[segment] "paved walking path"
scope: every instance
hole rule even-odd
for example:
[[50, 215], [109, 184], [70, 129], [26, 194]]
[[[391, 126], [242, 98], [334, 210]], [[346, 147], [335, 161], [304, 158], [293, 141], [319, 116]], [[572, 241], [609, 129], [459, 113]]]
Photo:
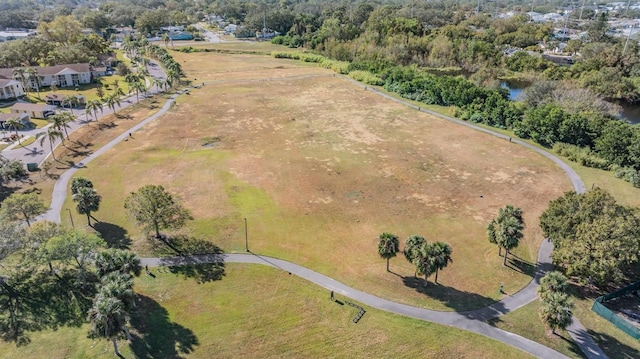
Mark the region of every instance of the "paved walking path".
[[[490, 337], [542, 358], [567, 358], [563, 354], [518, 335], [487, 325], [485, 321], [509, 312], [535, 300], [537, 286], [541, 277], [552, 268], [550, 256], [553, 246], [549, 241], [543, 241], [539, 251], [534, 278], [527, 287], [512, 295], [487, 307], [472, 311], [460, 312], [439, 312], [396, 303], [356, 290], [319, 273], [287, 261], [250, 254], [228, 254], [224, 256], [224, 261], [231, 262], [265, 264], [287, 271], [335, 292], [376, 308], [419, 319], [457, 327]], [[129, 137], [128, 132], [134, 132], [161, 116], [172, 106], [178, 94], [174, 94], [158, 112], [139, 123], [69, 169], [55, 183], [50, 210], [39, 218], [59, 222], [61, 209], [66, 197], [68, 182], [76, 171], [114, 146]], [[365, 87], [382, 96], [419, 110], [510, 141], [516, 144], [524, 146], [543, 155], [556, 163], [567, 173], [576, 191], [580, 193], [584, 192], [584, 185], [578, 175], [567, 165], [554, 155], [527, 143], [460, 120], [426, 110], [402, 100], [397, 99], [369, 87]], [[576, 342], [589, 358], [607, 358], [578, 321], [574, 317], [574, 323], [569, 331]], [[193, 256], [191, 257], [141, 258], [142, 264], [150, 266], [213, 262], [220, 260], [220, 256]], [[362, 83], [354, 82], [363, 88]]]

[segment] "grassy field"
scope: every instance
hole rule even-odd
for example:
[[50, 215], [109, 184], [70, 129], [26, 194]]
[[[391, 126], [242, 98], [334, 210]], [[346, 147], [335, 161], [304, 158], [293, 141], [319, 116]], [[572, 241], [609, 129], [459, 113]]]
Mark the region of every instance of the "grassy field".
[[[127, 221], [122, 205], [127, 194], [148, 183], [161, 184], [184, 200], [196, 219], [188, 230], [193, 234], [213, 241], [229, 251], [244, 251], [243, 216], [248, 219], [250, 248], [256, 252], [283, 258], [319, 271], [368, 292], [405, 303], [442, 310], [460, 310], [480, 307], [500, 298], [497, 288], [503, 282], [507, 293], [514, 293], [529, 282], [542, 233], [534, 223], [548, 201], [571, 187], [564, 173], [543, 157], [502, 140], [418, 112], [363, 90], [321, 68], [265, 56], [173, 53], [190, 77], [202, 78], [208, 85], [180, 98], [171, 112], [134, 135], [134, 140], [122, 143], [78, 173], [91, 179], [104, 200], [96, 217], [134, 238], [132, 247], [143, 255], [151, 254], [144, 236]], [[393, 274], [386, 273], [376, 250], [376, 237], [383, 231], [395, 232], [403, 239], [414, 233], [450, 243], [453, 248], [453, 264], [440, 274], [440, 285], [425, 288], [413, 276], [413, 268], [402, 257], [392, 261]], [[496, 248], [486, 241], [485, 226], [503, 205], [510, 203], [523, 208], [529, 227], [509, 267], [503, 267]]]
[[[119, 344], [124, 358], [371, 358], [415, 358], [419, 357], [440, 358], [526, 358], [526, 353], [482, 336], [448, 327], [406, 318], [366, 307], [366, 313], [358, 324], [351, 323], [357, 309], [329, 301], [329, 292], [301, 279], [271, 268], [255, 265], [227, 264], [225, 277], [219, 281], [196, 284], [194, 280], [166, 272], [153, 270], [155, 278], [143, 274], [136, 282], [137, 307], [140, 312], [133, 316], [131, 323], [134, 339], [130, 344], [120, 339]], [[88, 325], [78, 327], [63, 327], [56, 330], [30, 333], [31, 344], [18, 347], [11, 343], [0, 342], [2, 358], [114, 358], [111, 343], [103, 339], [87, 339]], [[336, 297], [343, 303], [346, 298]]]
[[[138, 230], [129, 224], [122, 211], [122, 202], [127, 193], [146, 183], [160, 183], [182, 197], [198, 219], [187, 231], [222, 245], [228, 250], [244, 251], [243, 216], [249, 219], [250, 248], [286, 258], [321, 271], [357, 287], [401, 302], [445, 310], [477, 307], [497, 298], [495, 283], [506, 282], [506, 292], [512, 292], [528, 280], [526, 276], [501, 267], [495, 249], [487, 244], [480, 221], [472, 220], [471, 233], [460, 223], [470, 211], [484, 210], [486, 219], [494, 216], [487, 208], [500, 206], [495, 199], [484, 208], [468, 203], [471, 196], [453, 206], [441, 205], [439, 210], [457, 210], [452, 217], [427, 217], [439, 206], [425, 202], [428, 211], [416, 206], [401, 207], [412, 197], [406, 195], [365, 205], [366, 209], [351, 209], [380, 193], [345, 189], [364, 184], [379, 186], [371, 177], [360, 176], [355, 183], [341, 183], [342, 177], [365, 171], [356, 164], [366, 161], [376, 170], [397, 178], [396, 166], [384, 166], [383, 158], [394, 164], [406, 162], [397, 186], [416, 190], [418, 182], [427, 183], [429, 197], [448, 192], [438, 182], [457, 181], [469, 191], [468, 180], [456, 173], [434, 181], [434, 172], [430, 173], [412, 158], [424, 150], [441, 161], [467, 169], [468, 163], [459, 163], [444, 150], [450, 141], [456, 151], [465, 144], [487, 157], [502, 143], [469, 143], [470, 136], [459, 138], [460, 133], [427, 115], [399, 107], [390, 112], [391, 104], [379, 105], [369, 95], [361, 96], [355, 86], [339, 92], [338, 87], [348, 85], [331, 78], [332, 74], [312, 65], [258, 56], [205, 53], [185, 54], [172, 52], [188, 72], [209, 83], [203, 88], [181, 98], [173, 113], [136, 135], [135, 142], [122, 143], [117, 150], [108, 154], [109, 160], [93, 163], [82, 174], [93, 179], [99, 192], [108, 199], [97, 217], [105, 222], [103, 229], [134, 237], [133, 247], [143, 254], [152, 252]], [[403, 258], [392, 259], [392, 269], [401, 276], [385, 274], [383, 261], [375, 256], [375, 238], [380, 223], [390, 223], [402, 238], [414, 231], [428, 238], [449, 241], [454, 247], [454, 264], [440, 275], [441, 286], [429, 286], [424, 296], [411, 277], [412, 270]], [[610, 356], [616, 358], [632, 358], [640, 349], [640, 345], [589, 310], [592, 301], [584, 299], [577, 305], [576, 314]], [[571, 344], [546, 335], [536, 313], [535, 303], [497, 320], [497, 325], [574, 356]], [[612, 192], [622, 203], [634, 205], [640, 201], [635, 188], [605, 172], [573, 165], [588, 186], [593, 183]], [[358, 142], [376, 125], [381, 142], [392, 142], [405, 152], [406, 158], [386, 148], [382, 151], [357, 148]], [[319, 102], [338, 103], [333, 113], [302, 112], [287, 103], [291, 93], [305, 98], [295, 103], [307, 109], [307, 99], [317, 108]], [[522, 260], [519, 265], [533, 262], [538, 242], [528, 239], [516, 253]], [[289, 208], [301, 191], [318, 194], [306, 203], [314, 211], [298, 213], [302, 207]], [[554, 191], [570, 190], [567, 179], [539, 199], [543, 210]], [[320, 183], [306, 183], [305, 172], [317, 175], [326, 171], [331, 177]], [[313, 160], [313, 166], [303, 166], [296, 172], [280, 173], [283, 167], [302, 164]], [[450, 136], [439, 141], [428, 136], [418, 142], [416, 136], [430, 133], [432, 137], [444, 132]], [[263, 146], [267, 134], [276, 134], [282, 142]], [[479, 291], [463, 290], [472, 281], [481, 281]], [[528, 228], [537, 230], [537, 214], [527, 219]], [[507, 190], [511, 199], [536, 193], [517, 193], [512, 187]], [[350, 117], [371, 117], [372, 121], [354, 124]], [[319, 214], [321, 221], [300, 219], [300, 217]], [[285, 94], [278, 93], [271, 83], [285, 86]], [[348, 100], [355, 101], [343, 115], [341, 108]], [[443, 204], [460, 195], [460, 187], [454, 195], [442, 199]], [[369, 112], [356, 105], [360, 102], [375, 109]], [[516, 157], [529, 164], [527, 156], [517, 152]], [[553, 170], [542, 173], [553, 183]], [[429, 173], [414, 179], [416, 169]], [[383, 213], [377, 216], [366, 213], [381, 208]], [[117, 160], [125, 160], [126, 166], [113, 167]], [[331, 115], [336, 117], [335, 125], [325, 123]], [[136, 122], [141, 112], [128, 119]], [[341, 120], [352, 125], [340, 128]], [[382, 123], [392, 131], [383, 133]], [[389, 139], [406, 135], [402, 141]], [[301, 128], [291, 131], [293, 122]], [[144, 178], [154, 178], [154, 182], [143, 182]], [[101, 141], [90, 141], [95, 148]], [[294, 81], [311, 83], [290, 85]], [[348, 220], [334, 218], [349, 215]], [[464, 214], [460, 207], [470, 207]], [[113, 130], [121, 134], [124, 127]], [[294, 151], [296, 156], [282, 155]], [[105, 341], [104, 350], [111, 350]]]

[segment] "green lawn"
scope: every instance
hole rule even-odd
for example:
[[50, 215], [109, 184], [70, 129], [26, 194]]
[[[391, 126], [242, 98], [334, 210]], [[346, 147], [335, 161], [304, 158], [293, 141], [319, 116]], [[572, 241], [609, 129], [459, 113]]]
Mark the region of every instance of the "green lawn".
[[[278, 270], [258, 265], [227, 264], [223, 280], [197, 284], [194, 279], [170, 273], [165, 269], [151, 268], [155, 278], [143, 274], [136, 282], [138, 314], [132, 317], [133, 342], [129, 344], [120, 339], [119, 344], [124, 358], [327, 358], [332, 357], [355, 358], [526, 358], [526, 354], [514, 348], [482, 336], [448, 327], [411, 319], [366, 307], [366, 313], [357, 325], [351, 321], [357, 309], [329, 301], [329, 292], [299, 278]], [[88, 325], [29, 333], [31, 343], [19, 347], [12, 343], [0, 343], [2, 358], [114, 358], [111, 343], [103, 339], [87, 339]], [[336, 296], [344, 304], [346, 298]]]
[[515, 311], [490, 321], [489, 324], [507, 331], [515, 333], [556, 350], [572, 358], [579, 358], [583, 357], [579, 347], [577, 347], [568, 332], [559, 330], [557, 335], [550, 334], [546, 327], [538, 317], [538, 313], [540, 306], [540, 300], [535, 301], [520, 308]]

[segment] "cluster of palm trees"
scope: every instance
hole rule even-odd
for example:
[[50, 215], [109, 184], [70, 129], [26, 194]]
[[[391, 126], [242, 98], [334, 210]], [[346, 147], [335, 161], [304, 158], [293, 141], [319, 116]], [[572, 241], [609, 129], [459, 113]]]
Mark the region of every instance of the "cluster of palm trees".
[[74, 121], [75, 119], [72, 113], [66, 112], [59, 112], [49, 117], [53, 124], [49, 127], [45, 133], [36, 135], [39, 137], [42, 136], [40, 140], [40, 145], [43, 146], [45, 140], [49, 140], [51, 151], [52, 156], [54, 160], [56, 160], [53, 145], [59, 138], [62, 142], [63, 146], [65, 146], [65, 136], [68, 141], [69, 137], [68, 134], [67, 129], [70, 128], [69, 123]]
[[135, 293], [133, 289], [133, 275], [139, 275], [141, 271], [139, 258], [132, 252], [118, 249], [108, 249], [98, 253], [95, 259], [95, 264], [98, 270], [98, 274], [101, 278], [98, 288], [98, 293], [94, 298], [92, 307], [88, 310], [88, 319], [92, 326], [92, 333], [97, 336], [105, 338], [113, 342], [115, 355], [120, 356], [116, 339], [123, 334], [129, 340], [133, 340], [127, 326], [131, 312], [135, 306]]
[[499, 251], [498, 255], [501, 255], [501, 249], [504, 248], [505, 252], [502, 264], [506, 266], [506, 262], [509, 251], [517, 247], [523, 236], [523, 230], [525, 226], [523, 218], [523, 213], [521, 208], [517, 208], [511, 205], [507, 205], [503, 208], [500, 208], [498, 214], [487, 227], [487, 234], [489, 242], [498, 245]]
[[122, 49], [127, 53], [130, 58], [135, 58], [136, 56], [147, 57], [158, 60], [166, 71], [167, 77], [167, 85], [171, 87], [179, 82], [180, 78], [183, 74], [181, 66], [178, 62], [176, 62], [166, 49], [150, 43], [145, 37], [141, 36], [134, 37], [130, 36], [124, 38], [122, 45]]
[[[427, 242], [424, 237], [417, 235], [411, 235], [406, 239], [403, 253], [406, 259], [415, 266], [415, 275], [425, 275], [425, 286], [428, 282], [428, 277], [435, 272], [435, 284], [438, 280], [438, 272], [448, 266], [452, 261], [452, 249], [449, 244], [442, 242]], [[378, 237], [378, 252], [381, 257], [387, 260], [387, 271], [389, 271], [389, 259], [396, 256], [399, 251], [399, 242], [398, 238], [395, 234], [384, 232]]]

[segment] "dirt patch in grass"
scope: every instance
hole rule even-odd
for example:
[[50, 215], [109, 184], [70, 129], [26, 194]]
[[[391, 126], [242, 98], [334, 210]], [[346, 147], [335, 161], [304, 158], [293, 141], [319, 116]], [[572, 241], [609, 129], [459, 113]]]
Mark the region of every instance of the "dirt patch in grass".
[[[103, 191], [104, 204], [96, 217], [126, 227], [135, 237], [144, 237], [128, 224], [121, 207], [127, 193], [149, 183], [161, 184], [181, 198], [197, 219], [189, 230], [231, 251], [244, 251], [244, 216], [249, 220], [249, 248], [260, 253], [281, 257], [314, 269], [366, 291], [402, 302], [444, 310], [477, 308], [499, 298], [498, 285], [504, 282], [507, 293], [515, 293], [530, 280], [541, 235], [536, 220], [549, 202], [571, 188], [566, 175], [545, 158], [516, 145], [416, 111], [366, 91], [319, 68], [312, 69], [319, 77], [277, 76], [283, 66], [295, 71], [312, 71], [306, 66], [298, 68], [296, 63], [257, 56], [254, 65], [243, 56], [208, 54], [209, 72], [241, 63], [247, 70], [240, 79], [236, 73], [218, 73], [219, 82], [182, 96], [172, 111], [140, 132], [137, 139], [116, 147], [83, 172]], [[397, 233], [403, 239], [414, 233], [450, 243], [453, 248], [453, 264], [440, 274], [440, 286], [423, 287], [413, 276], [412, 266], [402, 258], [393, 259], [390, 266], [397, 275], [386, 273], [383, 260], [376, 253], [376, 238], [383, 230]], [[486, 241], [485, 226], [506, 203], [523, 207], [527, 224], [524, 240], [509, 261], [510, 267], [503, 267], [496, 248]], [[147, 246], [142, 238], [132, 244], [143, 254]], [[201, 146], [205, 138], [217, 138], [216, 147]], [[195, 60], [188, 56], [185, 67], [188, 72]]]

